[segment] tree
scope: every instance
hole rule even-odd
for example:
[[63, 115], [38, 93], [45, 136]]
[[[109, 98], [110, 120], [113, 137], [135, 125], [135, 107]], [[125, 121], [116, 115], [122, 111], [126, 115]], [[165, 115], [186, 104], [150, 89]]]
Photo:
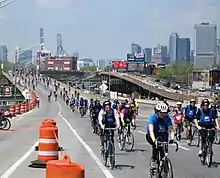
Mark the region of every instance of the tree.
[[97, 70], [97, 66], [88, 66], [80, 68], [81, 71], [90, 72], [98, 71]]
[[157, 77], [160, 78], [166, 79], [170, 81], [174, 81], [186, 84], [188, 81], [188, 75], [193, 69], [193, 65], [191, 64], [182, 62], [180, 63], [176, 62], [178, 63], [174, 63], [167, 67], [163, 69], [159, 68], [155, 69], [158, 71]]

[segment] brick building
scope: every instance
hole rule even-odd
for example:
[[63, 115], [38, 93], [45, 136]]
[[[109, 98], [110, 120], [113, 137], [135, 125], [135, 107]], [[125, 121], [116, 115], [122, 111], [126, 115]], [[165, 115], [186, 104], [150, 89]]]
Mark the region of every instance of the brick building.
[[59, 58], [56, 59], [51, 57], [47, 57], [46, 59], [45, 57], [45, 64], [44, 68], [45, 70], [49, 70], [66, 71], [76, 71], [77, 69], [77, 58], [75, 57]]

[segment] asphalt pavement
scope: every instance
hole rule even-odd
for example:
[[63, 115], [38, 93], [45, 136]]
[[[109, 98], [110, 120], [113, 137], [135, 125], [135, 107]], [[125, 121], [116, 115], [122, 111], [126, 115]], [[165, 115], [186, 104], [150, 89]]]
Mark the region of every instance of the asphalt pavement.
[[[141, 106], [140, 114], [137, 120], [137, 129], [132, 131], [135, 137], [135, 142], [134, 151], [129, 153], [118, 150], [118, 146], [116, 143], [116, 167], [113, 171], [103, 166], [100, 151], [99, 137], [93, 134], [91, 129], [88, 115], [82, 118], [81, 119], [78, 111], [72, 113], [69, 108], [60, 97], [57, 102], [53, 101], [48, 104], [47, 97], [48, 91], [42, 88], [36, 88], [37, 95], [40, 97], [41, 103], [40, 109], [37, 109], [30, 113], [20, 117], [16, 120], [12, 120], [12, 129], [7, 132], [0, 131], [0, 152], [1, 160], [0, 173], [1, 177], [23, 178], [30, 177], [30, 173], [33, 178], [45, 177], [45, 170], [39, 169], [29, 168], [30, 161], [37, 159], [37, 153], [31, 149], [38, 139], [38, 134], [41, 121], [48, 117], [56, 120], [59, 130], [59, 136], [60, 144], [70, 156], [73, 162], [78, 162], [85, 165], [86, 173], [86, 178], [91, 178], [95, 177], [100, 178], [134, 178], [132, 177], [144, 178], [148, 177], [149, 163], [151, 152], [151, 148], [145, 139], [145, 126], [147, 121], [147, 117], [152, 111], [152, 106], [148, 105]], [[218, 146], [214, 145], [213, 147], [214, 151], [213, 166], [210, 168], [201, 165], [199, 159], [197, 158], [198, 148], [194, 147], [189, 147], [184, 139], [179, 144], [180, 146], [179, 151], [175, 152], [173, 147], [171, 146], [169, 150], [169, 155], [173, 164], [175, 178], [218, 178], [220, 174], [220, 170], [218, 167], [220, 163], [220, 151]]]

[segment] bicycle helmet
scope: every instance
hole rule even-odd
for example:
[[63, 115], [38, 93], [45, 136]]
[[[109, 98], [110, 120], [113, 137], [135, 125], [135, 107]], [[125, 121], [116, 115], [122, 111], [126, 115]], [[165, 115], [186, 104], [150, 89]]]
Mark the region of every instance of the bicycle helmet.
[[192, 99], [191, 98], [190, 103], [194, 102], [195, 104], [195, 99]]
[[206, 103], [209, 107], [210, 103], [208, 99], [203, 99], [201, 105], [202, 106], [204, 106]]
[[181, 105], [183, 104], [179, 101], [175, 104], [177, 105]]
[[111, 106], [111, 102], [107, 101], [104, 101], [103, 103], [103, 107], [104, 109], [107, 105]]
[[168, 106], [164, 103], [157, 103], [155, 107], [155, 109], [159, 112], [163, 112], [164, 113], [168, 112]]

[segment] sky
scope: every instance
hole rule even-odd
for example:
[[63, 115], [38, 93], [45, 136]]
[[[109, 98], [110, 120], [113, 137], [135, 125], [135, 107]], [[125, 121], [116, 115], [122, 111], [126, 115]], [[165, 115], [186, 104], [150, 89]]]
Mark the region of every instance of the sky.
[[[159, 0], [155, 1], [145, 0], [16, 0], [15, 2], [0, 10], [0, 44], [4, 44], [8, 46], [10, 59], [14, 54], [15, 47], [18, 46], [23, 49], [40, 43], [40, 28], [44, 28], [45, 47], [54, 53], [56, 52], [56, 36], [58, 33], [62, 34], [63, 42], [63, 46], [66, 52], [70, 55], [75, 52], [79, 52], [80, 57], [88, 57], [94, 59], [123, 59], [131, 50], [131, 43], [139, 43], [143, 48], [148, 47], [152, 48], [158, 44], [168, 45], [169, 39], [169, 35], [173, 32], [177, 32], [182, 37], [190, 37], [193, 49], [194, 31], [194, 24], [205, 22], [215, 23], [220, 27], [220, 0]], [[37, 47], [32, 50], [37, 51]]]

